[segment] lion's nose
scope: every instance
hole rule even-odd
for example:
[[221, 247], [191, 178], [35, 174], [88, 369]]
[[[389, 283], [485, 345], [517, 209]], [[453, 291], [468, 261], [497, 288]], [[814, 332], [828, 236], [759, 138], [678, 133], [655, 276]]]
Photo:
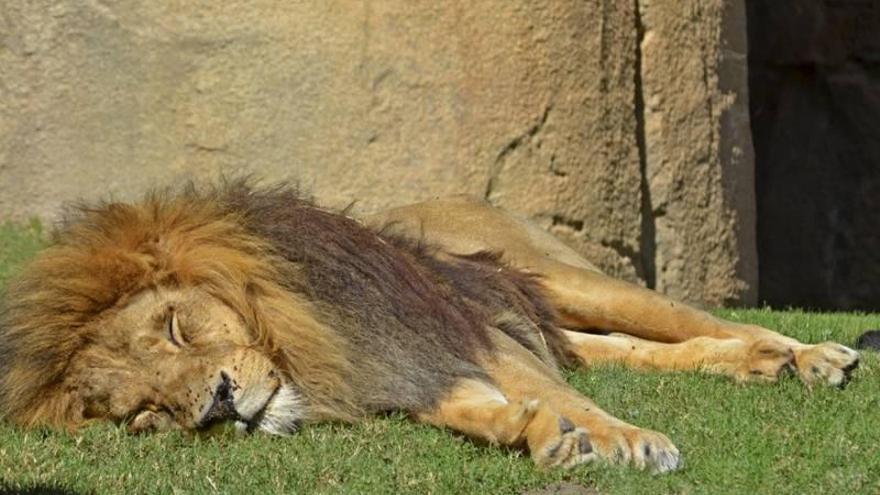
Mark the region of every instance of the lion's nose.
[[204, 427], [216, 422], [242, 419], [240, 415], [235, 409], [233, 393], [235, 385], [227, 373], [221, 371], [220, 374], [221, 379], [214, 392], [211, 406], [198, 423], [200, 427]]

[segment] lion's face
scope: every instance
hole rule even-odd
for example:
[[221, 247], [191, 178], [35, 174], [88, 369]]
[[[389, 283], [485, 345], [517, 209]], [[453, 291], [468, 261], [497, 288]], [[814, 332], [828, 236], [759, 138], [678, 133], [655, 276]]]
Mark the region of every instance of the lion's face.
[[281, 434], [293, 431], [301, 418], [304, 404], [300, 395], [257, 344], [242, 319], [228, 305], [199, 288], [177, 289], [159, 289], [143, 291], [129, 299], [122, 309], [109, 311], [91, 324], [94, 338], [71, 359], [64, 384], [83, 406], [84, 417], [128, 421], [129, 429], [135, 432], [175, 429], [200, 429], [220, 421], [234, 421], [239, 429], [258, 429]]

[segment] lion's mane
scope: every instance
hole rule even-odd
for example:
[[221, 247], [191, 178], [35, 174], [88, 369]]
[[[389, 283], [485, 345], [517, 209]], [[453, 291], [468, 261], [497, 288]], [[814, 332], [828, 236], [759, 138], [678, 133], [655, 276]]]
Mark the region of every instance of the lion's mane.
[[396, 409], [416, 410], [432, 405], [455, 380], [466, 375], [485, 377], [474, 356], [492, 350], [486, 331], [491, 325], [509, 334], [551, 364], [566, 357], [563, 340], [552, 323], [555, 316], [540, 295], [537, 280], [500, 265], [497, 256], [485, 254], [453, 259], [442, 258], [420, 244], [368, 230], [350, 218], [318, 208], [288, 187], [255, 189], [241, 181], [214, 189], [154, 192], [135, 204], [109, 203], [74, 208], [54, 235], [53, 242], [8, 286], [0, 312], [0, 415], [19, 424], [73, 425], [82, 422], [82, 408], [73, 392], [64, 388], [64, 373], [71, 359], [94, 335], [95, 322], [125, 304], [137, 292], [157, 286], [200, 286], [235, 310], [254, 333], [254, 337], [305, 394], [316, 418], [352, 419], [369, 412]]

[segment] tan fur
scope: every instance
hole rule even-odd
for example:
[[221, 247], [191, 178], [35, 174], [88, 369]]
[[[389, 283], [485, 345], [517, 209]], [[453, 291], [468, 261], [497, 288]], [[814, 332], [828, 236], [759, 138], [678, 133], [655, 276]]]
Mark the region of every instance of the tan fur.
[[599, 458], [663, 473], [679, 466], [679, 452], [669, 439], [662, 434], [628, 424], [612, 416], [570, 387], [549, 367], [503, 334], [497, 332], [494, 336], [500, 352], [485, 357], [484, 364], [495, 382], [493, 386], [464, 382], [443, 400], [436, 410], [418, 417], [421, 421], [447, 426], [476, 438], [513, 446], [526, 445], [535, 463], [541, 467], [570, 467]]

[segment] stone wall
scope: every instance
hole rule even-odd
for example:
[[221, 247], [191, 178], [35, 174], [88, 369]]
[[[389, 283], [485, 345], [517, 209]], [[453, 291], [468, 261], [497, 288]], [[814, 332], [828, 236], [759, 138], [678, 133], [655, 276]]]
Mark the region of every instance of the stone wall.
[[685, 0], [680, 2], [508, 0], [466, 1], [178, 2], [6, 0], [0, 24], [0, 218], [53, 217], [62, 202], [76, 198], [131, 197], [151, 185], [250, 172], [270, 180], [295, 179], [325, 204], [342, 207], [354, 199], [363, 211], [465, 191], [531, 216], [609, 272], [699, 304], [754, 303], [757, 284], [750, 138], [746, 111], [744, 18], [741, 1]]
[[656, 288], [684, 300], [705, 300], [715, 303], [756, 302], [758, 274], [755, 234], [754, 164], [749, 123], [745, 6], [739, 1], [680, 0], [656, 3], [640, 0], [641, 72], [644, 123], [646, 199], [651, 211], [645, 223], [652, 224]]

